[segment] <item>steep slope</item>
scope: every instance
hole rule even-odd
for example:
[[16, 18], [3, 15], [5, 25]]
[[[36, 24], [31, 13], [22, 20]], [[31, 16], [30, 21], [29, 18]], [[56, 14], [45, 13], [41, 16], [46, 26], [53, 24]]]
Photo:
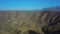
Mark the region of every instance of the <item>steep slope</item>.
[[[60, 28], [60, 24], [59, 26], [60, 22], [60, 12], [46, 11], [39, 12], [41, 11], [34, 12], [22, 11], [0, 11], [0, 34], [5, 34], [5, 33], [8, 34], [51, 34], [59, 30]], [[4, 33], [2, 33], [2, 32], [3, 32]], [[47, 33], [47, 32], [48, 32], [49, 33]]]
[[[31, 19], [32, 20], [37, 23], [45, 34], [53, 34], [51, 33], [55, 34], [59, 33], [60, 34], [59, 31], [60, 33], [60, 26], [59, 28], [60, 24], [59, 26], [60, 22], [60, 12], [48, 11], [44, 11], [46, 12], [38, 12], [33, 15]], [[57, 31], [58, 31], [58, 32], [57, 33]]]

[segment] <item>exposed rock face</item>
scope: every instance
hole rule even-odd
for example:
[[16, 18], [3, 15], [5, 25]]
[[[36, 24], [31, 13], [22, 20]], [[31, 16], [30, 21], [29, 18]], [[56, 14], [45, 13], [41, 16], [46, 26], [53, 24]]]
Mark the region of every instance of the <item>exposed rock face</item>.
[[[59, 33], [60, 34], [60, 24], [59, 26], [60, 22], [60, 12], [53, 12], [49, 11], [51, 12], [47, 11], [49, 12], [41, 12], [39, 16], [40, 16], [38, 20], [37, 21], [38, 24], [40, 24], [40, 28], [41, 27], [43, 32], [45, 33], [43, 34], [55, 34]], [[41, 21], [38, 21], [39, 20]]]
[[54, 12], [50, 11], [36, 12], [26, 12], [22, 11], [24, 12], [14, 11], [0, 11], [0, 32], [5, 32], [3, 33], [7, 32], [7, 34], [9, 33], [10, 34], [55, 34], [60, 33], [60, 12]]
[[[60, 22], [60, 13], [56, 12], [48, 12], [50, 13], [46, 12], [48, 13], [45, 19], [46, 20], [43, 19], [44, 22], [45, 21], [45, 22], [47, 25], [43, 27], [42, 26], [42, 31], [46, 34], [58, 34], [56, 33], [60, 34], [60, 24], [59, 26]], [[45, 16], [45, 15], [44, 14], [44, 16]], [[42, 23], [43, 23], [43, 22], [42, 22]]]

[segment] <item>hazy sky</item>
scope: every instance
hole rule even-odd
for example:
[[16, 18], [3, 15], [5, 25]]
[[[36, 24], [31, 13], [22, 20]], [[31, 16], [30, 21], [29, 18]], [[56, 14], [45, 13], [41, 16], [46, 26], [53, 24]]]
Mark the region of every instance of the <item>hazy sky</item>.
[[60, 6], [60, 0], [0, 0], [0, 10], [25, 10], [36, 9], [40, 9], [48, 7], [51, 7]]

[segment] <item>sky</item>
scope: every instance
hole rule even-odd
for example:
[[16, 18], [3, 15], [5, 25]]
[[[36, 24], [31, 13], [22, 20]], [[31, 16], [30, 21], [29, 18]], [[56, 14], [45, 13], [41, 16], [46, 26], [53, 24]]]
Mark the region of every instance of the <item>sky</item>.
[[28, 10], [41, 9], [51, 7], [60, 6], [60, 0], [0, 0], [0, 10]]

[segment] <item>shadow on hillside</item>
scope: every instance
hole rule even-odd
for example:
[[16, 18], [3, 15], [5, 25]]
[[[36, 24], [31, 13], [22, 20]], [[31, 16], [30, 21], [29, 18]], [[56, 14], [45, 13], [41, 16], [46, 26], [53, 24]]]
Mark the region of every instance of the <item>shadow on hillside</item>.
[[42, 29], [43, 33], [46, 34], [60, 34], [60, 30], [55, 31], [53, 32], [46, 30]]

